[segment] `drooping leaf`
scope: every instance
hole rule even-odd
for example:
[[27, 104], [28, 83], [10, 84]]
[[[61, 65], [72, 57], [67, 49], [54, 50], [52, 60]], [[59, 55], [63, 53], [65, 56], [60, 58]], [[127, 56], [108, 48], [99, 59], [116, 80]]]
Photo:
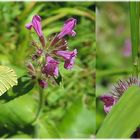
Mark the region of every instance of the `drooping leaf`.
[[33, 88], [35, 83], [34, 82], [31, 78], [26, 75], [23, 76], [18, 79], [18, 85], [13, 87], [13, 92], [17, 94], [22, 95], [27, 93]]
[[12, 71], [14, 70], [6, 66], [0, 66], [0, 96], [7, 91], [7, 90], [15, 85], [17, 85], [17, 77], [14, 71]]
[[140, 123], [140, 116], [139, 118], [140, 110], [140, 105], [139, 107], [140, 101], [140, 88], [135, 86], [130, 88], [124, 93], [124, 94], [118, 102], [112, 109], [110, 113], [108, 114], [103, 123], [101, 127], [98, 132], [96, 137], [99, 138], [130, 138], [130, 137], [133, 133], [137, 127]]
[[11, 90], [7, 91], [6, 93], [1, 96], [0, 97], [0, 101], [3, 102], [7, 102], [12, 100], [18, 97], [28, 93], [32, 90], [35, 84], [35, 83], [29, 76], [25, 75], [19, 78], [18, 79], [18, 85], [14, 86]]

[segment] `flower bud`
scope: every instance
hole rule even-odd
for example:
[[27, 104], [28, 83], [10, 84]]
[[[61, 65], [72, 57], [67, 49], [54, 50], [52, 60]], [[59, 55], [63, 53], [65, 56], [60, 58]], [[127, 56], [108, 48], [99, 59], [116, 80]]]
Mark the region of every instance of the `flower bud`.
[[48, 87], [48, 85], [46, 81], [44, 80], [38, 80], [38, 82], [40, 86], [40, 87], [44, 88]]
[[30, 61], [27, 65], [28, 71], [31, 76], [35, 76], [35, 74], [36, 72], [34, 67], [32, 63]]

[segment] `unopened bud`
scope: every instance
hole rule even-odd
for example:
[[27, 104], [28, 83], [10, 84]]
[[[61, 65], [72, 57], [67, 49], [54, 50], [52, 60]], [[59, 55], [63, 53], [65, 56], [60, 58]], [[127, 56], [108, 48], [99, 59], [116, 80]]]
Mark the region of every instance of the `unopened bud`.
[[40, 87], [45, 88], [48, 86], [47, 82], [44, 80], [38, 80]]
[[41, 49], [37, 49], [37, 50], [36, 54], [39, 58], [43, 52], [43, 50]]
[[46, 45], [44, 36], [40, 36], [42, 37], [39, 37], [41, 43], [44, 48], [45, 48]]
[[30, 75], [35, 76], [35, 72], [36, 72], [34, 67], [32, 63], [30, 61], [27, 65], [28, 71]]

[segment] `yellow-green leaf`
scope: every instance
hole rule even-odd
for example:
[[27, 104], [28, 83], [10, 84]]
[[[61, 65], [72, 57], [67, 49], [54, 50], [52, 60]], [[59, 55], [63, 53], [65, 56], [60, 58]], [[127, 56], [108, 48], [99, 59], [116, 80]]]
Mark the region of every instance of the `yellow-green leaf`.
[[15, 85], [17, 85], [17, 77], [13, 69], [10, 68], [6, 66], [0, 66], [0, 96], [7, 91], [7, 90]]

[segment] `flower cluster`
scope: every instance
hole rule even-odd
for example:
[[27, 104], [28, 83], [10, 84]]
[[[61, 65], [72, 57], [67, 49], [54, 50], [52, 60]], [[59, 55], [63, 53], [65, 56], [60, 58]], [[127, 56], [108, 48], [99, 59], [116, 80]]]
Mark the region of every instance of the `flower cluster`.
[[74, 64], [75, 58], [77, 54], [77, 50], [75, 48], [73, 51], [69, 51], [68, 48], [68, 44], [65, 38], [64, 37], [68, 35], [69, 36], [75, 36], [76, 34], [75, 30], [74, 32], [75, 25], [76, 27], [77, 20], [73, 18], [69, 18], [69, 19], [65, 21], [64, 25], [61, 30], [58, 34], [52, 37], [47, 40], [43, 34], [42, 30], [41, 21], [41, 17], [38, 15], [34, 15], [31, 23], [26, 24], [26, 28], [29, 30], [31, 30], [33, 28], [39, 38], [39, 44], [38, 42], [33, 40], [32, 43], [35, 49], [35, 53], [31, 56], [31, 58], [28, 63], [27, 66], [29, 73], [32, 77], [33, 78], [37, 79], [39, 84], [42, 88], [44, 88], [48, 86], [48, 81], [50, 80], [54, 82], [55, 82], [55, 77], [56, 79], [59, 75], [59, 65], [62, 59], [64, 62], [64, 68], [67, 69], [72, 69]]
[[117, 102], [127, 89], [133, 85], [139, 86], [140, 88], [140, 82], [137, 78], [133, 77], [128, 78], [130, 79], [124, 81], [120, 80], [116, 86], [114, 86], [114, 88], [111, 93], [112, 94], [108, 94], [100, 96], [101, 101], [104, 103], [104, 110], [106, 113], [110, 112], [112, 108]]

